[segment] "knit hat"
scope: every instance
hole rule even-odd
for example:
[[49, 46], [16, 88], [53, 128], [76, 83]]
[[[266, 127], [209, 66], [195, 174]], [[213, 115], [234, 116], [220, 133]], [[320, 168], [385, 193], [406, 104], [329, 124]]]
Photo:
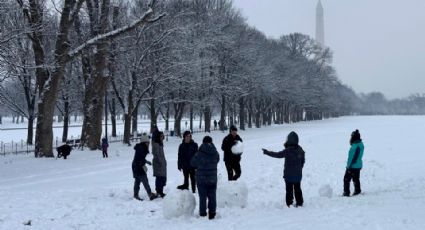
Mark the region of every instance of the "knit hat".
[[352, 132], [351, 137], [352, 140], [355, 141], [361, 140], [361, 136], [359, 132], [360, 131], [356, 129], [356, 130]]
[[143, 133], [140, 138], [140, 143], [147, 143], [145, 142], [149, 143], [150, 142], [149, 137], [146, 133]]
[[287, 142], [286, 140], [285, 146], [294, 146], [298, 145], [299, 141], [299, 138], [296, 132], [293, 131], [289, 133], [287, 137]]
[[212, 139], [210, 136], [205, 136], [203, 139], [203, 144], [207, 144], [212, 143], [213, 140]]
[[230, 131], [238, 131], [238, 128], [237, 130], [236, 126], [232, 125], [230, 128]]

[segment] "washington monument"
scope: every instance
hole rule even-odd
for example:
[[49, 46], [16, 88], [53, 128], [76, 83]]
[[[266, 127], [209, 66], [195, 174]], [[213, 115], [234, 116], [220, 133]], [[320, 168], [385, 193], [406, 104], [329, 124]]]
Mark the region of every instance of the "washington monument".
[[316, 9], [316, 40], [323, 48], [325, 45], [325, 38], [324, 21], [324, 12], [323, 7], [320, 0], [319, 0]]

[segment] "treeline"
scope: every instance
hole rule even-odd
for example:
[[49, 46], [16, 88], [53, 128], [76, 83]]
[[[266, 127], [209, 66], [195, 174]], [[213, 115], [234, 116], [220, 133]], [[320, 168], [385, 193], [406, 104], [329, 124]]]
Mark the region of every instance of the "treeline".
[[[364, 112], [360, 97], [351, 89], [340, 82], [332, 65], [332, 53], [330, 49], [321, 47], [309, 36], [297, 33], [283, 36], [278, 39], [271, 39], [249, 25], [230, 0], [169, 0], [155, 1], [63, 0], [61, 6], [46, 5], [50, 1], [22, 0], [6, 0], [0, 2], [0, 30], [0, 101], [3, 113], [11, 113], [28, 118], [28, 144], [34, 140], [32, 126], [36, 120], [36, 157], [52, 157], [52, 118], [59, 115], [67, 125], [72, 115], [83, 114], [84, 120], [81, 135], [83, 143], [93, 150], [100, 146], [105, 104], [114, 126], [118, 115], [125, 115], [124, 142], [129, 144], [131, 133], [137, 132], [137, 120], [140, 114], [148, 113], [153, 128], [160, 115], [166, 122], [166, 129], [173, 129], [177, 135], [181, 135], [181, 119], [186, 116], [190, 118], [190, 129], [194, 127], [193, 121], [194, 115], [200, 117], [206, 132], [210, 132], [212, 115], [219, 114], [221, 118], [219, 124], [221, 130], [237, 121], [240, 129], [307, 120], [321, 119]], [[67, 140], [67, 127], [65, 126], [62, 140]], [[173, 128], [167, 124], [170, 119], [175, 120]], [[116, 136], [116, 129], [111, 133]]]

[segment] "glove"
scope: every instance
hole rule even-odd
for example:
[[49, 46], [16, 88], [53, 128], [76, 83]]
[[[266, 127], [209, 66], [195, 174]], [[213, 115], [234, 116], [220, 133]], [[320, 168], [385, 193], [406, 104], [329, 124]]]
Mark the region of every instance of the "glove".
[[151, 165], [153, 164], [151, 162], [146, 160], [146, 164]]
[[265, 149], [262, 149], [263, 153], [263, 154], [267, 154], [269, 151]]

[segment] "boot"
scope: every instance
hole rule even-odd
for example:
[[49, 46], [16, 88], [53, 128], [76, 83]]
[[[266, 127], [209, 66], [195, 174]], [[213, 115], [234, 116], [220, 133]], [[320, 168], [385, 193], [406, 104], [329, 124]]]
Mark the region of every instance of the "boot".
[[209, 214], [208, 218], [211, 220], [215, 218], [216, 214], [215, 212], [209, 212]]
[[188, 190], [188, 185], [182, 184], [184, 185], [181, 185], [177, 186], [177, 189], [184, 190]]
[[345, 192], [344, 191], [343, 196], [348, 197], [350, 196], [350, 193], [349, 192]]
[[158, 196], [162, 198], [163, 198], [167, 195], [165, 193], [161, 192], [157, 192]]
[[133, 198], [140, 201], [142, 201], [144, 200], [139, 197], [138, 193], [134, 193], [134, 194]]
[[362, 192], [360, 191], [356, 191], [351, 195], [355, 196], [360, 194]]
[[153, 193], [152, 192], [149, 196], [149, 197], [151, 201], [157, 198], [159, 196], [157, 194]]

